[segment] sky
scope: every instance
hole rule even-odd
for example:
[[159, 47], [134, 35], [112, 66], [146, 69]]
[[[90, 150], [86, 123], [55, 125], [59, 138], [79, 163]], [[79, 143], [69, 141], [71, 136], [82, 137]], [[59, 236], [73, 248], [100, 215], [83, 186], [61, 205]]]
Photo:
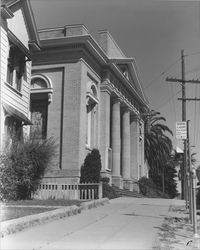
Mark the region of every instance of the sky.
[[[200, 1], [132, 0], [30, 0], [33, 10], [38, 30], [42, 28], [58, 27], [71, 24], [84, 24], [95, 39], [98, 40], [98, 30], [107, 29], [113, 37], [126, 56], [135, 58], [142, 80], [144, 91], [149, 101], [150, 108], [159, 112], [167, 119], [166, 125], [175, 133], [172, 138], [174, 148], [178, 147], [182, 148], [182, 141], [176, 139], [175, 124], [182, 120], [182, 107], [181, 101], [176, 99], [181, 97], [181, 87], [180, 83], [170, 83], [166, 81], [166, 77], [181, 78], [181, 50], [184, 50], [185, 58], [185, 63], [186, 79], [200, 79]], [[200, 101], [187, 101], [186, 110], [186, 117], [190, 122], [190, 137], [191, 151], [197, 154], [197, 165], [200, 165]], [[186, 98], [200, 98], [200, 84], [186, 84]]]

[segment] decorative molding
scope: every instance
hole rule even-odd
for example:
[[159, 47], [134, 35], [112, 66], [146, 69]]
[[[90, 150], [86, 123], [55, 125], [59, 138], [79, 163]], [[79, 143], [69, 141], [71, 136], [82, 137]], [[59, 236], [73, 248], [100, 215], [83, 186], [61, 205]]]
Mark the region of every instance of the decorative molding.
[[31, 77], [31, 82], [35, 79], [43, 79], [41, 80], [45, 81], [47, 87], [45, 88], [34, 88], [36, 89], [32, 88], [31, 90], [31, 94], [35, 94], [46, 93], [48, 96], [48, 103], [51, 103], [52, 101], [53, 90], [53, 86], [51, 80], [46, 76], [42, 74], [36, 74], [38, 75], [33, 75], [32, 79]]
[[102, 92], [106, 92], [111, 95], [111, 94], [113, 90], [113, 85], [112, 87], [111, 83], [109, 79], [107, 79], [103, 80], [103, 81], [100, 85], [100, 91]]
[[12, 11], [4, 5], [2, 6], [1, 7], [1, 16], [6, 19], [10, 19], [14, 17], [14, 15]]
[[29, 41], [28, 43], [30, 50], [36, 51], [40, 51], [41, 49], [39, 45], [38, 46], [37, 42], [32, 40], [33, 41]]

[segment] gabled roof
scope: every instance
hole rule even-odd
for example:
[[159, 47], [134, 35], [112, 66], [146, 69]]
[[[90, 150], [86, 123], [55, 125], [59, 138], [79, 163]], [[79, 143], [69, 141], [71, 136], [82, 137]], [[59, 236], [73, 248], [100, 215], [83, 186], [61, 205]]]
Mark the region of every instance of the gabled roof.
[[109, 59], [110, 62], [115, 64], [123, 75], [129, 82], [139, 95], [142, 99], [144, 103], [148, 104], [148, 101], [146, 96], [145, 95], [142, 85], [141, 77], [139, 76], [139, 72], [136, 64], [136, 60], [133, 58], [128, 58], [123, 52], [120, 48], [117, 43], [112, 36], [107, 30], [102, 30], [100, 31], [99, 32], [99, 39], [98, 43], [99, 45], [106, 54]]
[[136, 62], [137, 61], [133, 58], [117, 58], [113, 59], [109, 59], [119, 68], [120, 72], [123, 66], [126, 70], [127, 68], [127, 75], [123, 72], [121, 73], [125, 75], [124, 76], [131, 84], [143, 100], [147, 105], [148, 103], [148, 99], [144, 92], [142, 84], [142, 81], [139, 72]]
[[2, 0], [1, 3], [1, 10], [8, 10], [6, 11], [10, 14], [8, 17], [8, 15], [4, 17], [5, 19], [8, 18], [12, 18], [14, 15], [12, 17], [11, 13], [14, 13], [16, 10], [21, 8], [21, 11], [22, 9], [24, 19], [27, 29], [31, 43], [34, 41], [35, 44], [39, 45], [39, 39], [38, 37], [36, 25], [32, 9], [29, 0]]

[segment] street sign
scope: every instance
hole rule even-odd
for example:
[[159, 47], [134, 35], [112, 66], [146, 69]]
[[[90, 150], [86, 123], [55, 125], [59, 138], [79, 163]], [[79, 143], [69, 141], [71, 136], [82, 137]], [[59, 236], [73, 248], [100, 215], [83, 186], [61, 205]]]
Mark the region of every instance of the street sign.
[[176, 122], [176, 138], [179, 139], [187, 139], [187, 122]]

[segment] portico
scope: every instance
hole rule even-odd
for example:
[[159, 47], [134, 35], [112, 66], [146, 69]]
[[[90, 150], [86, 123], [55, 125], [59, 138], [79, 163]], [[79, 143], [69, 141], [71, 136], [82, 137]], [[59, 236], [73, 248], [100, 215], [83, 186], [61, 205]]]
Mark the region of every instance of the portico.
[[[102, 118], [101, 133], [100, 147], [103, 160], [103, 172], [105, 176], [109, 176], [112, 180], [112, 184], [121, 188], [125, 188], [131, 190], [134, 188], [134, 183], [140, 176], [139, 174], [140, 168], [144, 168], [144, 162], [138, 162], [134, 165], [134, 161], [142, 159], [143, 152], [139, 152], [140, 149], [139, 144], [139, 135], [140, 137], [140, 143], [144, 144], [143, 135], [144, 134], [140, 126], [143, 122], [140, 117], [139, 112], [133, 104], [129, 101], [127, 97], [120, 92], [117, 88], [114, 83], [107, 79], [102, 82], [101, 87], [101, 114]], [[106, 151], [105, 148], [109, 148], [111, 153], [112, 161], [108, 161], [110, 156]], [[145, 145], [142, 145], [143, 150]]]

